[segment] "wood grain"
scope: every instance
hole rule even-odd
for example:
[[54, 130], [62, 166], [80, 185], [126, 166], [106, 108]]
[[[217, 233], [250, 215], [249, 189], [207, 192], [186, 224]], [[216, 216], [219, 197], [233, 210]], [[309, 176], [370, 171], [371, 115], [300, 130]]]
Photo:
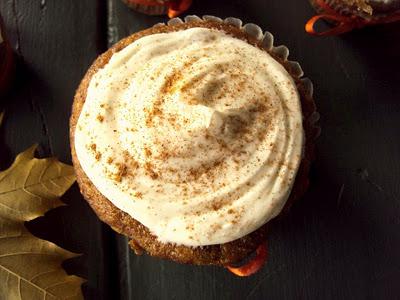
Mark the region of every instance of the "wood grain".
[[[370, 28], [337, 37], [317, 38], [306, 35], [303, 30], [304, 22], [314, 13], [307, 1], [259, 0], [197, 0], [187, 14], [210, 14], [222, 17], [235, 16], [246, 22], [253, 22], [275, 34], [277, 44], [286, 44], [291, 52], [290, 58], [300, 61], [306, 74], [314, 81], [316, 102], [321, 115], [322, 134], [318, 141], [318, 151], [312, 174], [312, 185], [303, 200], [295, 205], [288, 217], [275, 224], [268, 241], [270, 248], [270, 259], [266, 267], [253, 277], [240, 279], [219, 268], [185, 266], [144, 256], [138, 257], [128, 250], [126, 241], [98, 222], [75, 188], [64, 197], [70, 206], [58, 209], [32, 225], [32, 229], [73, 251], [84, 252], [83, 258], [70, 264], [72, 272], [81, 273], [90, 279], [84, 291], [88, 299], [398, 299], [400, 295], [400, 234], [400, 180], [400, 100], [400, 23]], [[17, 82], [12, 94], [1, 102], [6, 109], [6, 119], [0, 134], [1, 166], [5, 166], [13, 155], [35, 142], [40, 142], [43, 154], [55, 154], [62, 160], [69, 162], [68, 131], [68, 118], [75, 88], [91, 61], [101, 52], [128, 34], [166, 20], [162, 17], [149, 17], [130, 11], [119, 0], [41, 1], [4, 0], [0, 2], [0, 11], [4, 18], [13, 45], [20, 57]], [[54, 230], [43, 230], [43, 226]]]
[[[34, 143], [40, 142], [39, 154], [43, 156], [54, 155], [64, 162], [70, 162], [70, 154], [68, 138], [68, 123], [74, 91], [87, 68], [98, 54], [106, 49], [106, 4], [95, 0], [77, 1], [28, 1], [6, 0], [0, 2], [0, 11], [4, 19], [10, 40], [18, 58], [17, 77], [11, 94], [0, 101], [5, 111], [4, 125], [0, 131], [1, 166], [4, 167], [11, 162], [11, 158]], [[77, 268], [71, 271], [87, 277], [89, 281], [85, 288], [85, 294], [92, 298], [105, 298], [111, 295], [112, 284], [104, 274], [112, 272], [112, 263], [108, 264], [106, 259], [110, 254], [111, 231], [99, 222], [80, 196], [75, 186], [62, 199], [70, 205], [52, 211], [42, 218], [30, 224], [29, 228], [40, 236], [51, 240], [71, 251], [84, 254], [84, 258], [66, 264]], [[106, 263], [99, 264], [99, 260]]]

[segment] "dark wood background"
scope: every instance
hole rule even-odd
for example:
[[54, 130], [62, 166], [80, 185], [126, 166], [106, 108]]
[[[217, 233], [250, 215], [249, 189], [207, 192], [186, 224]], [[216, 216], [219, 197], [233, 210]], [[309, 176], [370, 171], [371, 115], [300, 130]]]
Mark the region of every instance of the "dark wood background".
[[[269, 237], [269, 261], [263, 270], [249, 278], [237, 278], [222, 268], [186, 266], [145, 256], [137, 257], [128, 249], [127, 241], [99, 221], [80, 195], [76, 184], [62, 199], [69, 205], [59, 208], [28, 224], [33, 232], [83, 256], [65, 263], [66, 269], [71, 273], [83, 276], [88, 280], [83, 289], [85, 296], [92, 299], [400, 299], [400, 27], [400, 23], [365, 29], [338, 37], [316, 38], [303, 33], [304, 22], [314, 13], [307, 0], [197, 0], [187, 14], [209, 14], [222, 17], [235, 16], [257, 24], [275, 34], [277, 44], [286, 44], [291, 51], [291, 59], [300, 61], [306, 74], [314, 81], [316, 102], [321, 116], [322, 134], [317, 143], [317, 157], [311, 174], [312, 184], [306, 196], [295, 205], [287, 217], [274, 224]], [[167, 18], [144, 16], [129, 10], [118, 0], [0, 0], [0, 8], [10, 40], [18, 58], [16, 81], [9, 95], [0, 101], [5, 111], [5, 121], [0, 131], [0, 160], [2, 169], [9, 165], [15, 155], [34, 143], [40, 143], [39, 156], [55, 155], [65, 162], [70, 162], [68, 122], [74, 91], [91, 62], [112, 44], [131, 33], [150, 26]]]

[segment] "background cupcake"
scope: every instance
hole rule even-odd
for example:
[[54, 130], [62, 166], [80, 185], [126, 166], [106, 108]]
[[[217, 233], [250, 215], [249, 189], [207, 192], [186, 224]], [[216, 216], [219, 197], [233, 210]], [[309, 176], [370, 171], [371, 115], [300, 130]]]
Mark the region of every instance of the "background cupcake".
[[176, 0], [172, 1], [164, 0], [121, 0], [125, 3], [131, 8], [142, 13], [150, 15], [161, 15], [168, 14], [168, 16], [172, 18], [177, 16], [189, 8], [193, 0]]
[[[318, 35], [332, 35], [339, 34], [350, 31], [357, 28], [361, 28], [366, 26], [400, 21], [400, 0], [309, 0], [319, 14], [308, 21], [306, 25], [306, 31], [311, 34]], [[323, 19], [335, 25], [334, 29], [322, 32], [317, 32], [315, 29], [315, 24], [319, 19]]]

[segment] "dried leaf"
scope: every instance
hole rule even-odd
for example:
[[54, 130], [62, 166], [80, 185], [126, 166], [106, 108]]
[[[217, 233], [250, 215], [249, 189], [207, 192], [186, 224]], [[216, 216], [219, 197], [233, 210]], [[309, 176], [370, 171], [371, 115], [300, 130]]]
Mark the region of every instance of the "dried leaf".
[[75, 181], [73, 168], [60, 162], [53, 158], [41, 159], [34, 158], [35, 145], [19, 155], [10, 168], [0, 173], [0, 295], [8, 299], [82, 299], [80, 286], [83, 281], [80, 277], [67, 275], [61, 266], [61, 262], [76, 255], [59, 247], [52, 243], [35, 237], [24, 227], [24, 222], [42, 215], [47, 211], [63, 204], [59, 198]]

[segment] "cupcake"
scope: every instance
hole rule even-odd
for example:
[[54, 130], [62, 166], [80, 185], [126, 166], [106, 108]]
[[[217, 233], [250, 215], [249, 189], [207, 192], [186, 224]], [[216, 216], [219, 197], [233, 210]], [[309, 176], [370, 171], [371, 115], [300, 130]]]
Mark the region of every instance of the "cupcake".
[[169, 14], [167, 15], [172, 18], [179, 15], [190, 7], [192, 0], [177, 0], [173, 1], [161, 0], [121, 0], [131, 8], [139, 12], [144, 13], [150, 15], [160, 15]]
[[309, 80], [302, 77], [303, 73], [298, 63], [287, 60], [288, 50], [285, 46], [273, 47], [272, 35], [253, 24], [241, 25], [240, 19], [187, 16], [184, 21], [174, 18], [166, 25], [160, 24], [125, 38], [99, 57], [89, 69], [76, 92], [70, 123], [70, 136], [73, 162], [81, 192], [101, 220], [130, 239], [130, 245], [137, 253], [146, 252], [150, 255], [190, 264], [229, 266], [243, 260], [257, 249], [258, 261], [265, 255], [264, 245], [269, 222], [304, 193], [308, 185], [308, 173], [313, 151], [313, 141], [318, 131], [314, 124], [317, 116], [312, 98], [312, 86]]
[[[306, 25], [306, 31], [311, 34], [318, 35], [334, 35], [344, 33], [354, 29], [361, 28], [366, 26], [400, 21], [400, 0], [310, 0], [311, 3], [316, 10], [320, 15], [315, 16], [308, 21]], [[321, 19], [323, 19], [333, 24], [334, 28], [324, 32], [317, 32], [314, 27], [316, 22]]]

